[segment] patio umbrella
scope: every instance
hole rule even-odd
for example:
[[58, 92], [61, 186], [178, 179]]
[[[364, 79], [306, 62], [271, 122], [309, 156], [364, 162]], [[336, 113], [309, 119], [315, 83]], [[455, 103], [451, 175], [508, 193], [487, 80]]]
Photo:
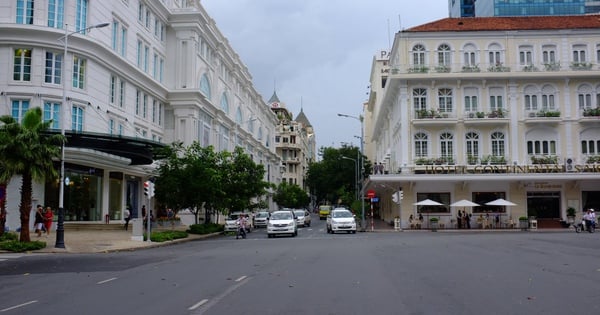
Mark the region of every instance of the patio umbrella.
[[516, 204], [514, 203], [501, 198], [500, 198], [490, 202], [485, 203], [487, 204], [485, 205], [496, 206], [516, 206]]
[[413, 204], [413, 205], [422, 206], [428, 205], [429, 206], [440, 206], [444, 204], [428, 199], [424, 199], [426, 200], [423, 200]]
[[480, 206], [480, 205], [471, 201], [464, 199], [459, 201], [450, 204], [451, 207], [471, 207]]

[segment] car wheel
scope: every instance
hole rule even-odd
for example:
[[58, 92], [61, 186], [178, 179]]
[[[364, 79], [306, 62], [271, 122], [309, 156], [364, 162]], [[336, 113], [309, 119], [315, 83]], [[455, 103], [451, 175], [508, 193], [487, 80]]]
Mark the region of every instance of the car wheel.
[[272, 238], [274, 236], [272, 234], [268, 234], [268, 238]]

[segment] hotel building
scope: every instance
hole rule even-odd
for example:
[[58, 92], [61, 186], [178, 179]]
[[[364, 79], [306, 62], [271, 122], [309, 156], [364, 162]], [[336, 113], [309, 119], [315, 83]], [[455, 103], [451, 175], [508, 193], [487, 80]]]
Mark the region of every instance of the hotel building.
[[[388, 59], [380, 56], [374, 59], [371, 77], [371, 96], [365, 107], [367, 141], [371, 141], [367, 155], [372, 161], [385, 163], [386, 173], [370, 175], [366, 188], [375, 190], [380, 201], [375, 206], [377, 215], [388, 222], [399, 216], [403, 228], [409, 227], [408, 216], [437, 217], [444, 227], [455, 227], [458, 208], [448, 206], [461, 199], [470, 200], [482, 206], [463, 209], [475, 216], [484, 215], [499, 216], [501, 226], [508, 226], [520, 217], [536, 217], [539, 227], [558, 227], [560, 220], [566, 220], [566, 210], [572, 206], [580, 219], [583, 210], [600, 206], [600, 17], [596, 16], [574, 16], [462, 18], [447, 18], [407, 29], [397, 33]], [[484, 203], [500, 198], [513, 202], [517, 206], [488, 206]], [[413, 204], [426, 199], [440, 202], [443, 206], [417, 206]], [[402, 189], [404, 198], [397, 204], [392, 201], [391, 194]]]
[[[195, 141], [220, 151], [232, 151], [237, 146], [244, 148], [254, 161], [263, 165], [266, 171], [265, 180], [276, 184], [281, 181], [280, 160], [275, 151], [276, 116], [253, 86], [249, 71], [198, 1], [176, 0], [147, 1], [143, 0], [61, 0], [49, 1], [16, 0], [0, 2], [0, 66], [5, 70], [0, 72], [0, 115], [11, 115], [19, 120], [30, 107], [41, 107], [47, 120], [53, 119], [52, 128], [57, 132], [64, 129], [68, 140], [65, 152], [66, 187], [64, 196], [65, 221], [88, 222], [101, 222], [106, 219], [121, 221], [126, 207], [130, 207], [135, 218], [143, 204], [152, 210], [154, 206], [143, 194], [142, 183], [148, 179], [155, 166], [152, 148], [180, 141], [187, 145]], [[18, 209], [21, 178], [13, 178], [6, 188], [7, 224], [12, 231], [20, 225]], [[42, 204], [58, 209], [59, 186], [58, 181], [34, 184], [33, 205]]]

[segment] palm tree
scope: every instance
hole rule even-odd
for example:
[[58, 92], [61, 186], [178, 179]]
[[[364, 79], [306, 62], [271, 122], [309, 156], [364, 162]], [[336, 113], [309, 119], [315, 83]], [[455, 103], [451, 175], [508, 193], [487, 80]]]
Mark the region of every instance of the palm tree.
[[60, 134], [51, 134], [47, 132], [53, 121], [43, 121], [41, 108], [35, 107], [26, 112], [21, 123], [8, 115], [0, 117], [0, 156], [2, 160], [0, 164], [0, 182], [9, 182], [14, 175], [20, 175], [22, 180], [21, 189], [21, 195], [19, 208], [21, 225], [20, 232], [20, 242], [30, 242], [29, 227], [29, 220], [32, 207], [32, 184], [33, 180], [40, 182], [56, 179], [59, 172], [54, 168], [53, 159], [60, 157], [60, 149], [65, 137]]

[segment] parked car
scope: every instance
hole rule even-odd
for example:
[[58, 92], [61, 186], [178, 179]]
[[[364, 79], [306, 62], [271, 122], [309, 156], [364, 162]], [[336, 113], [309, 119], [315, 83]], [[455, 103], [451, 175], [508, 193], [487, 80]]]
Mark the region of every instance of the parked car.
[[355, 217], [352, 212], [347, 209], [343, 208], [334, 208], [331, 212], [327, 219], [326, 225], [327, 233], [335, 233], [341, 231], [345, 231], [348, 233], [356, 233], [356, 222]]
[[241, 212], [234, 212], [229, 215], [225, 221], [224, 231], [225, 233], [229, 232], [233, 232], [237, 233], [237, 226], [238, 228], [237, 221], [239, 217], [240, 216], [246, 216], [246, 229], [247, 233], [253, 232], [252, 231], [253, 227], [252, 218], [250, 214]]
[[296, 221], [298, 226], [303, 226], [301, 227], [310, 226], [310, 215], [307, 210], [297, 209], [293, 211], [296, 217]]
[[269, 220], [270, 214], [268, 211], [259, 211], [254, 217], [254, 227], [258, 228], [261, 227], [265, 227], [266, 229]]
[[285, 211], [274, 211], [271, 215], [267, 227], [267, 234], [269, 238], [271, 238], [278, 234], [288, 234], [293, 237], [297, 236], [297, 226], [296, 219], [294, 215], [293, 211], [283, 210]]

